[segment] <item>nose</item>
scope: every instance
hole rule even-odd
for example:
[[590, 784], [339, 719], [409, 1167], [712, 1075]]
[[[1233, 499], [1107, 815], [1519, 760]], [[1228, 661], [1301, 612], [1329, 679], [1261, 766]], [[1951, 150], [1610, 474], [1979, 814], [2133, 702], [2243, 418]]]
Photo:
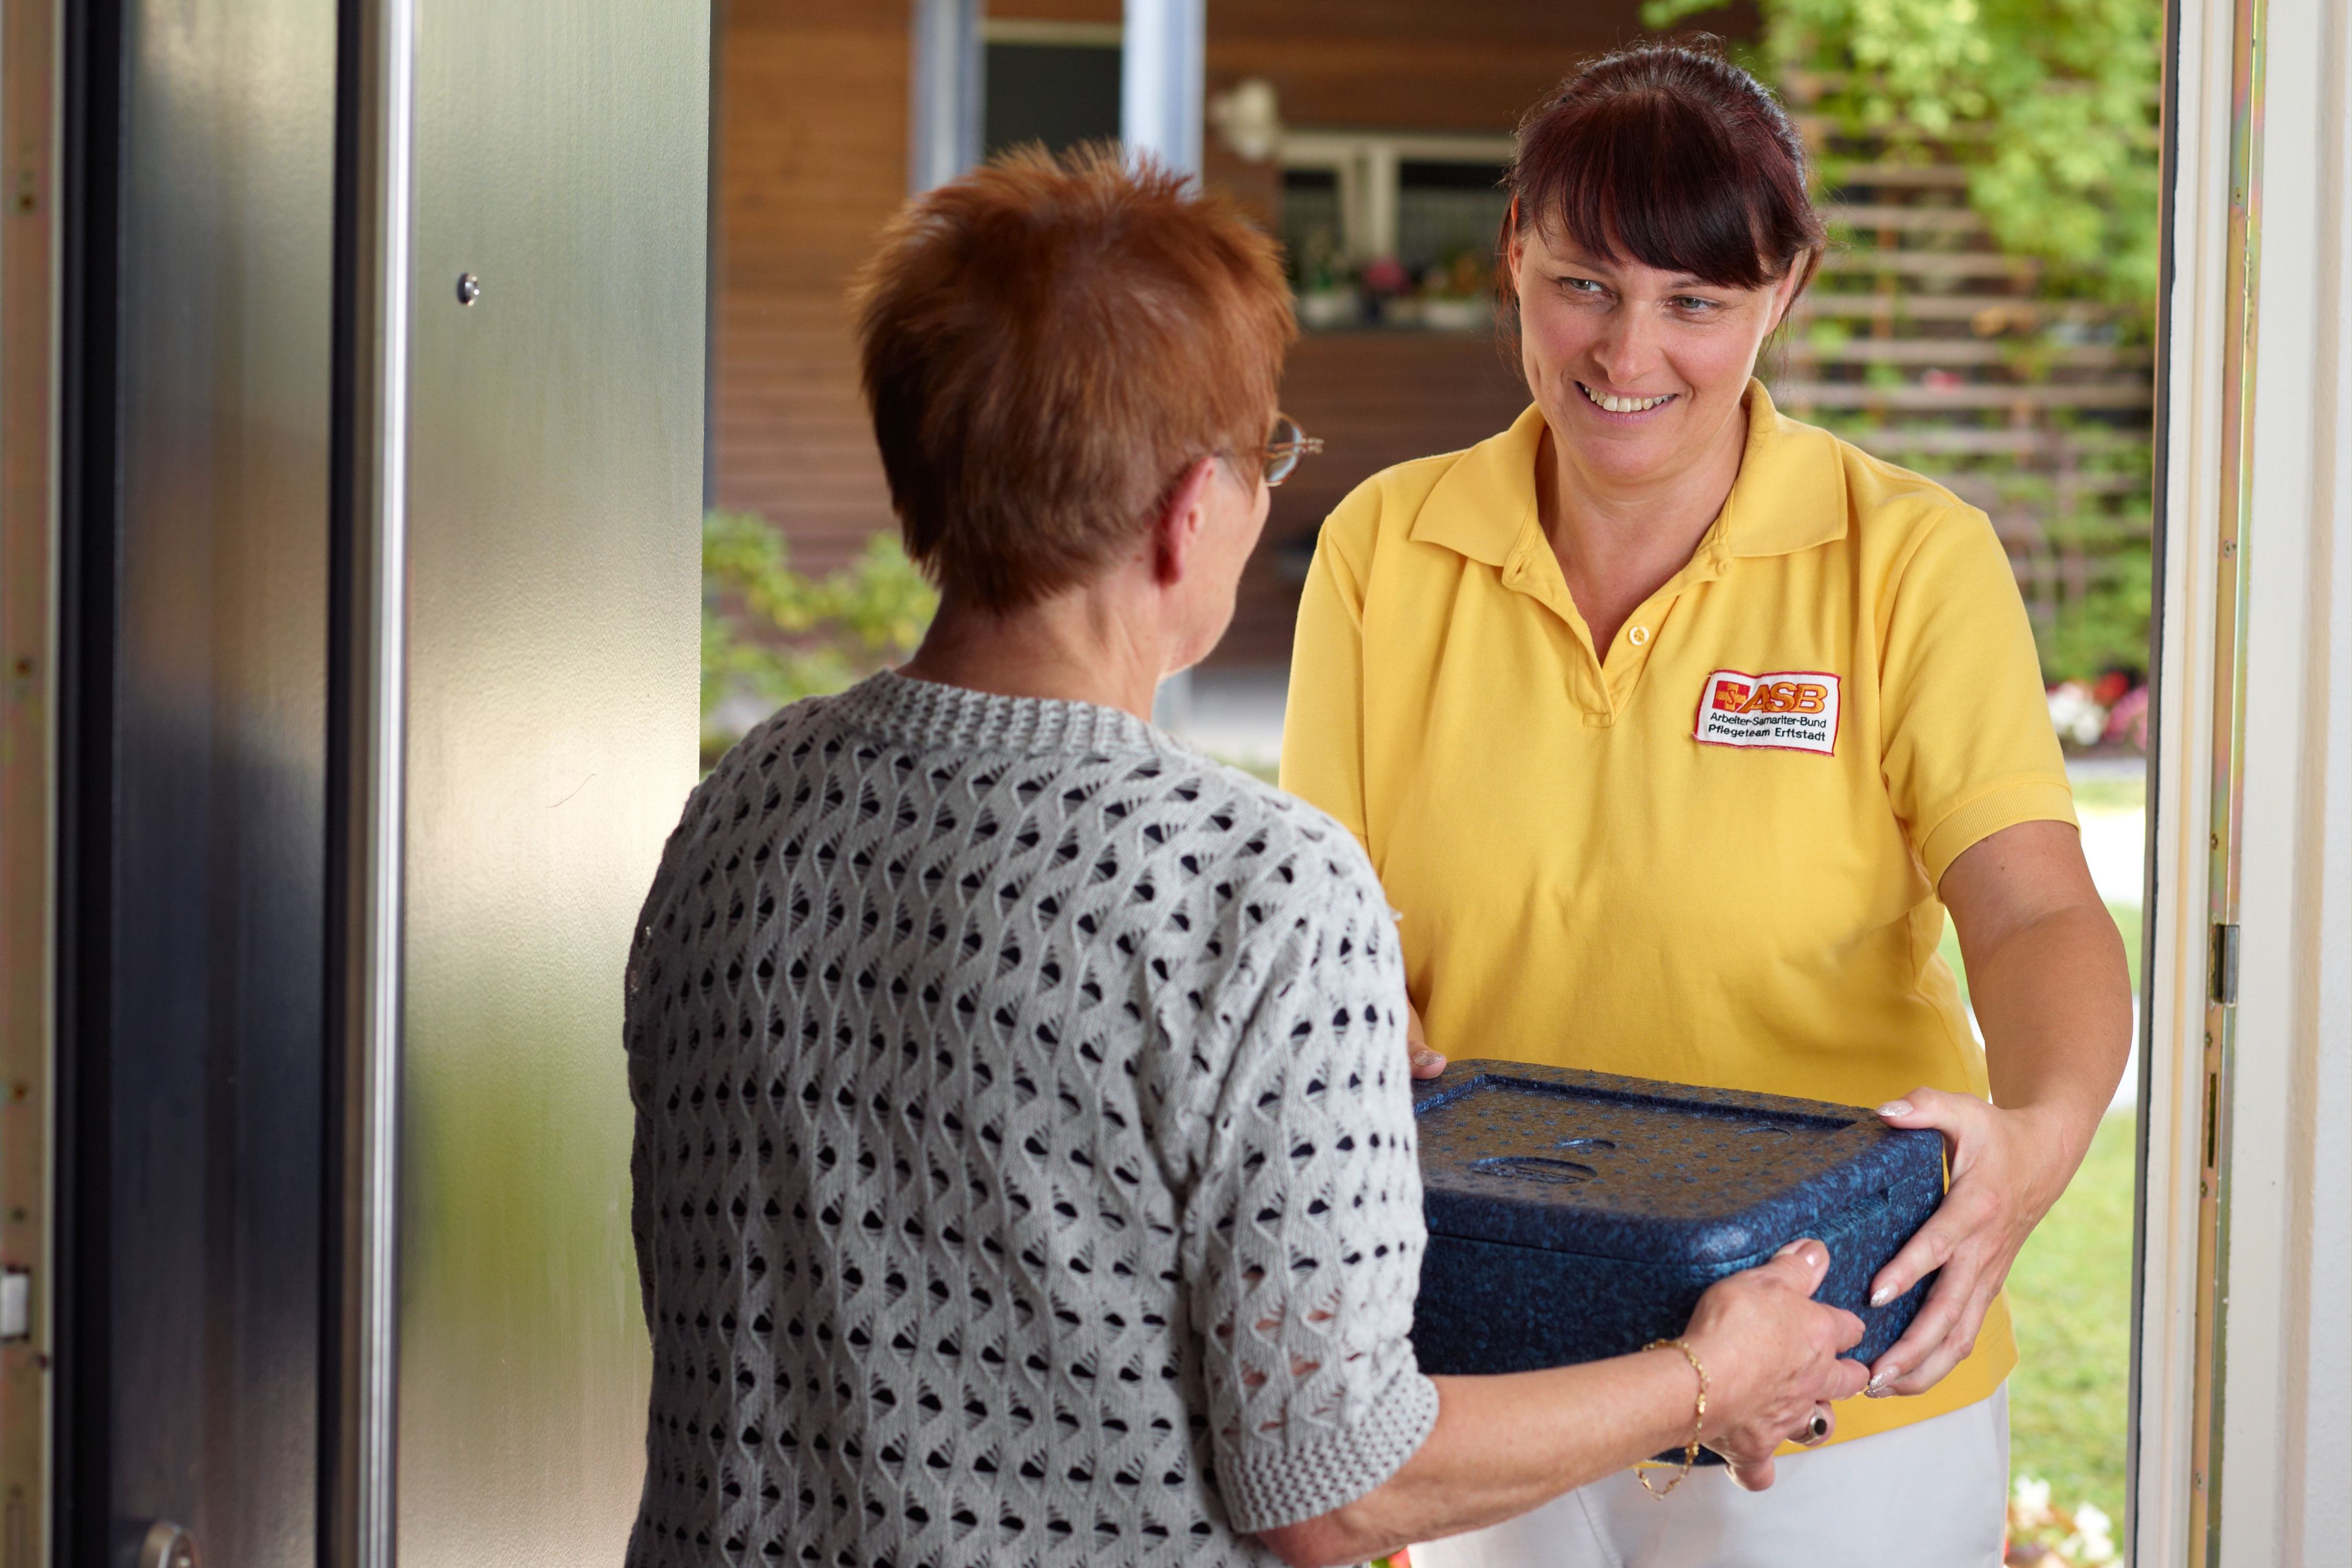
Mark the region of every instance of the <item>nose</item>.
[[1660, 362], [1660, 344], [1656, 326], [1646, 310], [1620, 310], [1610, 313], [1608, 321], [1591, 347], [1591, 358], [1612, 385], [1621, 388], [1636, 386]]

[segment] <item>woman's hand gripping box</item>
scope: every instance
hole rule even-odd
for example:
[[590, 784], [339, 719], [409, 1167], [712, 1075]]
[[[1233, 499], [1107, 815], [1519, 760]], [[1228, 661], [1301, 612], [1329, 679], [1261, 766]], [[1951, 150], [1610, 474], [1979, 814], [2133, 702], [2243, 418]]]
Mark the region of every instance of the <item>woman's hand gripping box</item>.
[[1423, 1371], [1433, 1374], [1500, 1374], [1623, 1355], [1681, 1331], [1703, 1290], [1721, 1278], [1765, 1263], [1786, 1242], [1813, 1237], [1831, 1249], [1831, 1269], [1816, 1298], [1856, 1313], [1867, 1330], [1851, 1356], [1867, 1363], [1893, 1344], [1914, 1317], [1934, 1278], [1876, 1310], [1868, 1305], [1869, 1282], [1937, 1206], [1946, 1187], [1941, 1138], [1934, 1132], [1890, 1129], [1866, 1109], [1517, 1063], [1470, 1060], [1413, 1085], [1428, 1236], [1412, 1338]]

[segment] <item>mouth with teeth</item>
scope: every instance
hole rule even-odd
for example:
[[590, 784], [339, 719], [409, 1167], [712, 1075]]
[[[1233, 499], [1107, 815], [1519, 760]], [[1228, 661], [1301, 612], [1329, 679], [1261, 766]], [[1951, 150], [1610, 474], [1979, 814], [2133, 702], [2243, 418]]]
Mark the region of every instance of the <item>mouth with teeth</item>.
[[1621, 415], [1633, 415], [1648, 412], [1673, 401], [1676, 395], [1669, 394], [1648, 397], [1629, 397], [1599, 392], [1580, 381], [1576, 383], [1580, 393], [1593, 405], [1606, 412]]

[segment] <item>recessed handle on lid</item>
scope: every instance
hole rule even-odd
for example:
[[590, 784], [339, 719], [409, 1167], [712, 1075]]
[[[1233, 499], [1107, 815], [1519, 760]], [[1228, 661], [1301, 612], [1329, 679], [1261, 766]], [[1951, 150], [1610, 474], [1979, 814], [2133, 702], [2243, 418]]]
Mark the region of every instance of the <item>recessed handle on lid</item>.
[[1599, 1173], [1594, 1167], [1577, 1162], [1539, 1155], [1502, 1155], [1472, 1160], [1469, 1168], [1478, 1173], [1557, 1185], [1575, 1184], [1593, 1179]]

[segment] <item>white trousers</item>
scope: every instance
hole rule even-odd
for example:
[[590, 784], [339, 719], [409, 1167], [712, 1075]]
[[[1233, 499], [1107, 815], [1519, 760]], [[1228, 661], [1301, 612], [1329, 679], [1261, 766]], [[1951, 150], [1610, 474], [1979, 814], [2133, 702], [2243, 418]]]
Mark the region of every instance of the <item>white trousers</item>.
[[2006, 1384], [1985, 1401], [1910, 1426], [1776, 1461], [1775, 1485], [1759, 1494], [1739, 1490], [1720, 1466], [1694, 1470], [1670, 1497], [1654, 1500], [1631, 1470], [1580, 1489], [1503, 1524], [1412, 1548], [1412, 1568], [1996, 1568], [2000, 1562], [2009, 1481], [2009, 1426]]

